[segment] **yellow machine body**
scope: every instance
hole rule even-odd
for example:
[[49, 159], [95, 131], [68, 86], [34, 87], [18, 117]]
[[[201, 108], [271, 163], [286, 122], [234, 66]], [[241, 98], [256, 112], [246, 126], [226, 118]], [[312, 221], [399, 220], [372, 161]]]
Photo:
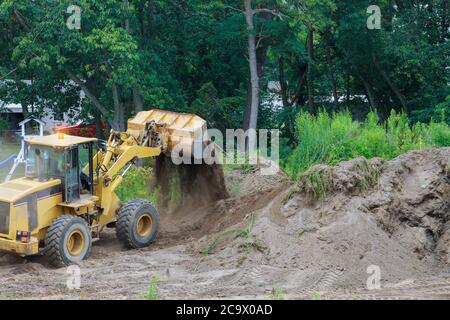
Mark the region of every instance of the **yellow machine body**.
[[194, 152], [193, 148], [196, 143], [200, 145], [208, 140], [207, 129], [207, 124], [205, 120], [198, 116], [191, 114], [170, 112], [161, 110], [154, 109], [149, 111], [140, 112], [136, 117], [128, 121], [128, 129], [127, 133], [136, 138], [136, 140], [144, 143], [152, 140], [146, 135], [149, 130], [145, 127], [151, 125], [154, 132], [156, 132], [160, 139], [157, 143], [163, 152], [169, 155], [176, 148], [185, 152], [184, 156], [193, 156]]
[[[0, 251], [12, 252], [24, 256], [36, 254], [43, 243], [47, 230], [54, 220], [62, 215], [70, 214], [85, 217], [89, 222], [89, 227], [93, 238], [97, 238], [102, 230], [108, 225], [115, 222], [117, 218], [117, 213], [122, 204], [115, 191], [120, 184], [123, 178], [121, 174], [124, 168], [134, 160], [158, 156], [163, 152], [170, 152], [177, 142], [193, 144], [196, 130], [206, 131], [206, 121], [194, 115], [176, 113], [158, 110], [139, 112], [134, 119], [128, 120], [128, 132], [111, 132], [105, 150], [99, 150], [92, 158], [90, 163], [94, 168], [98, 168], [98, 173], [92, 178], [93, 186], [90, 194], [81, 194], [75, 201], [68, 201], [64, 199], [64, 188], [61, 179], [47, 179], [43, 181], [35, 177], [24, 177], [0, 184]], [[27, 144], [46, 147], [61, 151], [73, 149], [80, 145], [95, 143], [97, 139], [70, 136], [62, 134], [26, 139]], [[79, 170], [85, 174], [89, 174], [89, 165]], [[28, 238], [23, 236], [24, 231]]]

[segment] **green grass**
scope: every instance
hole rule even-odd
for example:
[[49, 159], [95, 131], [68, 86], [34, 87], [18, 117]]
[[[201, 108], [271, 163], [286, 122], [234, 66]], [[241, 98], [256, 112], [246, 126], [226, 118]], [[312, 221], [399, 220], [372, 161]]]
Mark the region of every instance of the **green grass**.
[[[20, 151], [20, 144], [1, 144], [0, 151], [0, 161], [2, 161], [6, 159], [10, 156], [14, 154], [16, 154], [17, 155]], [[3, 182], [4, 179], [8, 173], [12, 166], [7, 166], [9, 167], [0, 170], [0, 182]], [[22, 177], [24, 174], [24, 166], [20, 165], [17, 169], [13, 177], [14, 178]]]
[[311, 295], [311, 300], [320, 300], [321, 298], [320, 292], [319, 294], [317, 291], [313, 291]]
[[373, 186], [378, 182], [379, 177], [381, 173], [381, 167], [379, 167], [369, 164], [369, 162], [362, 157], [361, 160], [356, 162], [354, 167], [352, 169], [354, 172], [359, 173], [360, 178], [355, 181], [357, 190], [360, 192], [364, 192]]
[[380, 123], [378, 116], [373, 112], [369, 113], [364, 123], [353, 121], [349, 112], [340, 112], [331, 116], [325, 112], [320, 112], [316, 117], [304, 111], [299, 113], [296, 120], [297, 136], [299, 143], [286, 160], [282, 161], [286, 171], [295, 180], [314, 165], [319, 164], [335, 165], [340, 162], [363, 156], [369, 159], [376, 157], [391, 159], [405, 152], [432, 147], [441, 147], [450, 146], [450, 126], [443, 120], [437, 122], [410, 124], [406, 115], [393, 112], [385, 123]]
[[298, 236], [301, 237], [306, 234], [309, 233], [318, 231], [317, 230], [317, 228], [313, 227], [309, 228], [306, 228], [302, 229], [298, 232]]
[[[305, 172], [301, 174], [298, 179], [298, 188], [292, 192], [296, 192], [300, 191], [306, 194], [310, 199], [315, 201], [319, 200], [322, 201], [326, 198], [328, 194], [333, 188], [333, 170], [332, 166], [320, 164], [321, 165], [315, 165]], [[361, 157], [356, 159], [353, 166], [349, 170], [355, 173], [353, 180], [355, 190], [359, 192], [363, 192], [366, 191], [372, 187], [377, 183], [383, 166], [383, 162], [380, 164], [375, 164], [369, 163], [365, 158]]]
[[148, 285], [147, 291], [144, 296], [144, 299], [153, 301], [158, 299], [158, 287], [160, 280], [161, 279], [157, 276], [155, 275], [151, 277], [149, 287]]
[[13, 293], [11, 294], [0, 294], [0, 301], [4, 300], [5, 301], [13, 300], [17, 300], [17, 298], [15, 294]]
[[282, 288], [278, 286], [274, 286], [272, 290], [272, 300], [284, 300], [284, 293], [283, 288]]
[[242, 252], [249, 253], [253, 251], [259, 252], [265, 255], [269, 254], [270, 250], [267, 246], [266, 246], [258, 239], [250, 239], [252, 240], [238, 246], [240, 252]]
[[217, 244], [221, 237], [221, 235], [220, 235], [216, 237], [215, 237], [206, 247], [201, 250], [201, 254], [205, 256], [208, 256], [210, 254]]
[[235, 230], [234, 229], [235, 237], [236, 238], [247, 238], [250, 234], [253, 228], [255, 221], [256, 217], [254, 213], [253, 213], [249, 215], [251, 216], [246, 217], [247, 223], [243, 228], [239, 228]]
[[300, 175], [299, 180], [299, 185], [301, 190], [304, 191], [309, 198], [316, 200], [324, 200], [331, 187], [332, 181], [332, 170], [329, 166], [323, 165], [318, 165], [313, 167], [304, 173]]
[[[236, 228], [224, 231], [215, 236], [213, 240], [199, 252], [205, 256], [209, 255], [223, 237], [228, 236], [232, 234], [234, 239], [241, 238], [249, 238], [249, 237], [254, 225], [256, 217], [255, 214], [251, 214], [244, 219], [245, 225], [241, 228]], [[243, 249], [248, 249], [253, 248], [261, 252], [267, 252], [263, 245], [255, 241], [247, 244], [249, 246], [240, 248]]]

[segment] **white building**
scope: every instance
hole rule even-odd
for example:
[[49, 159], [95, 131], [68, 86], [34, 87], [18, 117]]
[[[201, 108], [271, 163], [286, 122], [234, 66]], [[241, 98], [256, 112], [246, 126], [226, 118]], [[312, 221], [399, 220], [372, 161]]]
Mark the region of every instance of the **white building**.
[[[67, 125], [73, 120], [73, 114], [69, 115], [68, 113], [61, 114], [59, 115], [55, 115], [52, 110], [44, 110], [44, 111], [40, 118], [44, 123], [45, 121], [44, 131], [48, 133], [53, 133], [55, 127]], [[19, 123], [24, 120], [22, 105], [18, 104], [6, 104], [0, 100], [0, 114], [8, 114], [8, 118], [11, 123], [11, 130], [19, 129]], [[80, 99], [84, 99], [85, 95], [83, 91], [80, 91]], [[31, 80], [24, 80], [23, 82], [31, 86]]]
[[[45, 123], [44, 127], [44, 131], [49, 133], [53, 133], [55, 127], [61, 126], [69, 124], [70, 120], [71, 119], [67, 113], [64, 113], [61, 118], [56, 117], [57, 119], [52, 114], [50, 110], [46, 110], [44, 116], [39, 118]], [[0, 112], [1, 113], [7, 113], [11, 116], [10, 119], [12, 123], [12, 129], [19, 129], [18, 126], [21, 121], [24, 120], [24, 114], [23, 116], [22, 106], [18, 104], [8, 104], [3, 106], [5, 112]], [[2, 103], [0, 100], [0, 106]]]

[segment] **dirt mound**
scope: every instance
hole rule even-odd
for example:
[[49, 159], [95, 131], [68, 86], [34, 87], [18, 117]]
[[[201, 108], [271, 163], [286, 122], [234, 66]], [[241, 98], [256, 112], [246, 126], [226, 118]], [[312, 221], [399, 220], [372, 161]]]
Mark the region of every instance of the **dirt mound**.
[[[450, 185], [447, 180], [450, 163], [450, 147], [412, 152], [387, 162], [380, 159], [368, 160], [361, 158], [339, 164], [335, 167], [318, 166], [303, 176], [297, 185], [281, 193], [262, 209], [254, 211], [256, 218], [250, 227], [252, 231], [242, 237], [233, 235], [215, 251], [215, 258], [240, 267], [249, 272], [256, 267], [265, 268], [264, 277], [269, 283], [286, 283], [288, 288], [294, 294], [339, 287], [365, 287], [368, 276], [368, 266], [375, 265], [380, 267], [383, 284], [449, 272], [450, 228]], [[214, 238], [210, 237], [202, 245], [213, 242]]]
[[390, 162], [380, 179], [379, 183], [380, 187], [367, 197], [365, 204], [366, 208], [376, 219], [387, 233], [399, 241], [399, 243], [413, 252], [421, 259], [427, 256], [437, 258], [450, 265], [450, 185], [446, 178], [450, 170], [450, 148], [429, 150], [421, 152], [414, 152], [401, 156], [394, 161]]
[[[161, 279], [158, 288], [160, 299], [213, 298], [246, 299], [270, 299], [279, 288], [286, 299], [303, 298], [391, 299], [400, 298], [450, 298], [450, 272], [448, 262], [449, 236], [449, 191], [448, 176], [450, 148], [413, 152], [390, 161], [356, 159], [331, 168], [322, 166], [312, 170], [294, 187], [282, 173], [271, 176], [263, 176], [258, 168], [240, 168], [224, 172], [230, 197], [184, 212], [175, 210], [168, 214], [162, 214], [161, 231], [152, 246], [138, 250], [124, 250], [118, 241], [113, 230], [106, 230], [100, 241], [94, 243], [90, 259], [82, 262], [82, 290], [70, 290], [66, 288], [67, 276], [66, 269], [50, 269], [38, 257], [25, 259], [0, 254], [0, 298], [78, 299], [83, 298], [142, 299], [152, 276], [156, 275]], [[377, 265], [381, 272], [382, 290], [367, 291], [368, 266]]]
[[[225, 193], [228, 198], [222, 197], [217, 201], [201, 202], [194, 205], [182, 206], [175, 210], [161, 213], [161, 224], [160, 243], [165, 244], [184, 243], [188, 240], [194, 240], [203, 239], [198, 243], [193, 243], [194, 252], [201, 247], [208, 237], [210, 235], [221, 233], [231, 227], [235, 227], [244, 221], [249, 214], [266, 206], [283, 190], [288, 186], [288, 179], [286, 175], [280, 172], [279, 175], [271, 176], [262, 175], [260, 168], [253, 168], [250, 173], [247, 168], [237, 168], [226, 173], [226, 180], [218, 179], [219, 182], [228, 188]], [[205, 195], [213, 189], [209, 190], [199, 195], [205, 199]], [[224, 171], [220, 171], [222, 176]], [[206, 199], [210, 199], [208, 195]]]

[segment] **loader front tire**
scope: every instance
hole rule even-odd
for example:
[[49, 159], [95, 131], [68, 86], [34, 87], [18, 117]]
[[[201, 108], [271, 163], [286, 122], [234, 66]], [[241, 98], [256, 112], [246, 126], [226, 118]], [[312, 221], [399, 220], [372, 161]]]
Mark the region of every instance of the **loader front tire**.
[[91, 250], [92, 240], [88, 225], [85, 220], [80, 217], [72, 215], [63, 215], [54, 220], [48, 229], [45, 240], [45, 254], [48, 258], [51, 265], [55, 267], [62, 267], [78, 263], [88, 258]]
[[159, 226], [159, 215], [157, 211], [150, 202], [143, 200], [133, 200], [124, 205], [119, 211], [116, 226], [116, 233], [119, 240], [129, 249], [135, 249], [148, 246], [156, 236]]

